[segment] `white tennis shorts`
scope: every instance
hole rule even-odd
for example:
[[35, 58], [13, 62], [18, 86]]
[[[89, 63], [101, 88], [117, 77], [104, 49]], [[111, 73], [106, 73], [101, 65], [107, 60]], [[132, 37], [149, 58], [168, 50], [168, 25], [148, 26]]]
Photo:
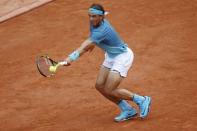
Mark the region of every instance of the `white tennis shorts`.
[[127, 52], [125, 52], [121, 54], [120, 54], [113, 58], [109, 57], [107, 53], [105, 53], [105, 59], [102, 65], [105, 67], [109, 68], [112, 71], [118, 71], [122, 77], [126, 77], [127, 75], [127, 73], [132, 65], [134, 57], [134, 55], [131, 49], [127, 47]]

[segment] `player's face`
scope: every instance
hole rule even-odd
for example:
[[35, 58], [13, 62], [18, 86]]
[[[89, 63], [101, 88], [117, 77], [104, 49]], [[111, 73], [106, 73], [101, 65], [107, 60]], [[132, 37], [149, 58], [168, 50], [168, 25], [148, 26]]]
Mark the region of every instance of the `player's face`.
[[103, 18], [102, 16], [89, 13], [89, 18], [91, 25], [93, 25], [95, 27], [99, 26], [99, 25]]

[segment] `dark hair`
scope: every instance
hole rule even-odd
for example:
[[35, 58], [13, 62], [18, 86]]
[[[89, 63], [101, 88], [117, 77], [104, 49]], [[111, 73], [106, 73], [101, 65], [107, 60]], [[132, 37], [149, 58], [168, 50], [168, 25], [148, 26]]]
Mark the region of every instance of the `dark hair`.
[[104, 15], [105, 13], [104, 7], [100, 4], [95, 4], [95, 3], [91, 5], [90, 8], [93, 8], [99, 10], [103, 12]]

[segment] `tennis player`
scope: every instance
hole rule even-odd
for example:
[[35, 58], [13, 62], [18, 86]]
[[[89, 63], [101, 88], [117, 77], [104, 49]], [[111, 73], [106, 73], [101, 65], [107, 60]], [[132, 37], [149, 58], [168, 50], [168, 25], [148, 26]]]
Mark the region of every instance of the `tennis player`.
[[99, 72], [95, 86], [98, 91], [105, 97], [119, 106], [121, 112], [114, 120], [117, 122], [124, 121], [132, 118], [137, 115], [137, 110], [132, 107], [127, 101], [132, 101], [138, 105], [139, 109], [139, 116], [144, 119], [148, 114], [150, 106], [151, 101], [151, 97], [147, 96], [142, 96], [138, 94], [133, 93], [127, 90], [122, 88], [118, 88], [119, 84], [121, 83], [123, 79], [127, 77], [127, 73], [131, 66], [134, 58], [133, 52], [127, 45], [119, 36], [118, 34], [109, 22], [105, 18], [106, 13], [102, 5], [98, 4], [92, 4], [89, 9], [88, 12], [90, 24], [90, 34], [88, 38], [82, 43], [80, 47], [70, 54], [65, 60], [62, 65], [70, 65], [74, 61], [75, 61], [86, 52], [92, 51], [95, 46], [99, 47], [105, 51], [105, 58]]

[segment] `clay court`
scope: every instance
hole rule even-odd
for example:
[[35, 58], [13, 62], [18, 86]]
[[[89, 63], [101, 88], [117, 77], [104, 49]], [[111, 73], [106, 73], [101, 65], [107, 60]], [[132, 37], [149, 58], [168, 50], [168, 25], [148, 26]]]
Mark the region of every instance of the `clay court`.
[[[56, 0], [21, 15], [0, 23], [0, 70], [1, 74], [0, 79], [0, 130], [3, 131], [107, 131], [197, 131], [197, 125], [197, 55], [197, 2], [194, 0], [132, 0], [109, 0], [105, 1], [93, 0], [77, 0], [77, 2], [72, 0]], [[135, 56], [135, 60], [127, 78], [123, 82], [120, 86], [143, 95], [150, 95], [153, 99], [149, 116], [143, 120], [139, 118], [134, 119], [121, 123], [116, 123], [112, 120], [119, 113], [119, 109], [112, 103], [99, 94], [94, 86], [100, 66], [104, 58], [103, 52], [97, 47], [92, 53], [87, 53], [71, 66], [60, 69], [54, 77], [48, 78], [42, 77], [38, 72], [35, 63], [36, 56], [43, 54], [47, 54], [57, 60], [61, 60], [81, 44], [89, 35], [89, 24], [87, 12], [89, 6], [95, 2], [103, 4], [106, 10], [110, 12], [107, 18], [134, 52]]]

